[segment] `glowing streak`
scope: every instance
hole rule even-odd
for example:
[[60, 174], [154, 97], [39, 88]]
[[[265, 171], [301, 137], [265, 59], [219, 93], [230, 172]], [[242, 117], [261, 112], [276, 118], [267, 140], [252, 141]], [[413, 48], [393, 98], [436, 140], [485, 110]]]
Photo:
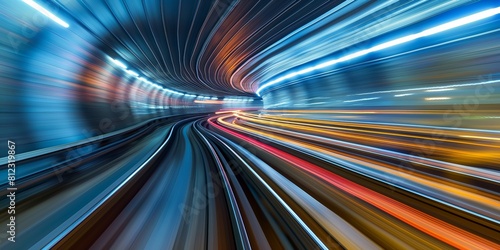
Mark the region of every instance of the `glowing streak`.
[[131, 70], [126, 70], [126, 74], [127, 73], [135, 77], [137, 77], [139, 74], [138, 73]]
[[194, 100], [194, 103], [209, 104], [223, 104], [224, 102], [225, 101], [215, 100]]
[[[214, 118], [208, 119], [208, 123], [219, 130], [234, 136], [265, 150], [271, 154], [309, 173], [326, 181], [332, 185], [364, 201], [427, 234], [460, 249], [495, 249], [500, 247], [500, 245], [494, 243], [448, 223], [431, 216], [405, 204], [376, 192], [324, 169], [300, 158], [258, 141], [240, 133], [235, 132], [213, 122]], [[220, 117], [219, 120], [225, 117]]]
[[440, 89], [434, 89], [426, 90], [426, 92], [435, 92], [450, 91], [455, 89], [453, 88], [444, 88]]
[[486, 85], [491, 84], [500, 83], [500, 80], [492, 80], [490, 81], [478, 82], [472, 83], [456, 84], [445, 86], [430, 87], [414, 88], [409, 89], [391, 90], [380, 91], [355, 94], [356, 95], [368, 95], [375, 94], [392, 93], [409, 91], [430, 90], [447, 88], [454, 87], [466, 87], [473, 86]]
[[424, 99], [428, 101], [441, 100], [447, 100], [451, 98], [449, 97], [432, 97], [428, 98], [426, 98]]
[[225, 98], [222, 100], [230, 102], [249, 102], [254, 100], [252, 99], [248, 99], [250, 98], [245, 99], [231, 98]]
[[70, 27], [69, 26], [69, 24], [64, 21], [37, 3], [31, 0], [23, 0], [23, 2], [24, 2], [41, 13], [48, 17], [57, 23], [66, 28]]
[[127, 69], [127, 66], [125, 64], [118, 60], [114, 59], [112, 59], [113, 62], [120, 67], [124, 69]]
[[474, 136], [461, 135], [460, 137], [470, 138], [479, 139], [494, 140], [499, 140], [500, 142], [500, 138], [490, 137]]
[[[127, 66], [122, 62], [116, 59], [110, 58], [113, 63], [124, 69], [126, 73], [138, 78], [140, 80], [151, 85], [151, 86], [173, 94], [181, 95], [185, 95], [187, 97], [195, 97], [198, 95], [191, 94], [187, 94], [181, 93], [177, 91], [164, 88], [160, 85], [152, 82], [148, 80], [143, 77], [139, 77], [139, 74], [136, 72], [131, 70], [127, 70]], [[197, 97], [199, 98], [208, 99], [211, 97], [199, 96]]]
[[379, 97], [374, 97], [372, 98], [365, 98], [353, 100], [349, 100], [343, 101], [346, 103], [357, 102], [361, 101], [365, 101], [379, 99]]
[[322, 69], [341, 62], [350, 60], [370, 53], [388, 48], [405, 43], [423, 37], [428, 36], [442, 32], [490, 17], [500, 13], [500, 7], [493, 8], [474, 14], [452, 21], [446, 23], [417, 33], [406, 36], [365, 49], [336, 59], [330, 60], [320, 64], [297, 71], [292, 72], [260, 86], [256, 92], [258, 96], [265, 89], [276, 84], [293, 77], [303, 75], [317, 69]]
[[408, 93], [406, 94], [397, 94], [393, 96], [395, 97], [401, 97], [414, 95], [412, 93]]

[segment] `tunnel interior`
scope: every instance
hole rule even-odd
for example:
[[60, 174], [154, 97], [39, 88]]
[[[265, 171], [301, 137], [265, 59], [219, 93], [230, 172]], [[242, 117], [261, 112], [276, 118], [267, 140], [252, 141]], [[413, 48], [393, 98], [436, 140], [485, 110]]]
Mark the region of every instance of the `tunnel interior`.
[[1, 188], [0, 221], [8, 226], [0, 236], [0, 249], [48, 248], [139, 249], [374, 249], [384, 248], [475, 249], [500, 249], [500, 167], [500, 6], [498, 1], [352, 1], [130, 0], [14, 0], [0, 2], [0, 136], [3, 142], [0, 153]]

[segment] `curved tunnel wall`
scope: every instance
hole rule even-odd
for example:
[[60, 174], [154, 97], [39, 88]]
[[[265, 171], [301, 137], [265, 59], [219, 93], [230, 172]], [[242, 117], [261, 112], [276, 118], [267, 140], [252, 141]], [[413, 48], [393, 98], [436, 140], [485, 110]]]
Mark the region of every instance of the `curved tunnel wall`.
[[0, 6], [2, 13], [0, 19], [6, 39], [0, 39], [0, 51], [2, 59], [0, 70], [0, 119], [1, 123], [0, 138], [15, 138], [21, 146], [18, 150], [18, 154], [47, 147], [69, 143], [106, 133], [112, 132], [154, 117], [192, 113], [212, 112], [220, 109], [260, 105], [258, 102], [231, 104], [201, 104], [193, 102], [197, 96], [173, 94], [155, 87], [127, 74], [123, 69], [113, 65], [110, 58], [103, 50], [99, 42], [85, 30], [75, 25], [66, 30], [38, 12], [26, 7], [21, 1], [15, 3], [3, 2]]

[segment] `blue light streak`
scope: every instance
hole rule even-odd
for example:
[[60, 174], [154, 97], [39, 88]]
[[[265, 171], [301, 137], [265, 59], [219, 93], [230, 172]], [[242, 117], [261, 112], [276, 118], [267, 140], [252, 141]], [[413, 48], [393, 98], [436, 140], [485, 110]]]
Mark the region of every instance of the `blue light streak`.
[[64, 21], [46, 9], [34, 1], [30, 0], [23, 0], [23, 2], [27, 4], [44, 15], [48, 17], [57, 23], [65, 28], [69, 28], [69, 24]]
[[341, 62], [347, 61], [367, 54], [389, 48], [398, 45], [412, 41], [416, 39], [436, 34], [474, 22], [496, 15], [500, 13], [500, 7], [496, 7], [474, 14], [451, 21], [420, 32], [392, 40], [372, 47], [367, 49], [361, 50], [351, 54], [349, 54], [339, 58], [330, 60], [301, 70], [292, 72], [266, 83], [259, 87], [256, 93], [260, 97], [263, 90], [289, 79], [298, 76], [302, 76], [313, 71], [326, 68]]

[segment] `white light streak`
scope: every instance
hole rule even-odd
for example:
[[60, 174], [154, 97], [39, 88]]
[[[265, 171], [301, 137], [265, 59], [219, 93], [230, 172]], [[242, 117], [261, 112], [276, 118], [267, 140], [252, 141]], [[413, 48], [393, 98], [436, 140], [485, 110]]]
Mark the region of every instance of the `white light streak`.
[[115, 64], [124, 69], [127, 69], [127, 66], [125, 64], [120, 61], [115, 59], [111, 59]]
[[265, 89], [276, 84], [293, 77], [303, 75], [317, 69], [323, 69], [332, 65], [359, 57], [369, 53], [381, 50], [408, 42], [419, 38], [428, 36], [465, 25], [477, 21], [493, 16], [500, 13], [500, 7], [496, 7], [452, 21], [436, 26], [414, 34], [409, 35], [368, 48], [336, 59], [330, 60], [314, 66], [303, 69], [299, 71], [295, 71], [271, 81], [260, 86], [256, 92], [258, 96]]
[[393, 93], [411, 91], [429, 90], [436, 89], [451, 88], [451, 87], [455, 88], [462, 87], [476, 86], [483, 85], [498, 83], [500, 83], [500, 80], [492, 80], [490, 81], [478, 82], [472, 83], [456, 84], [445, 86], [429, 87], [413, 88], [409, 89], [391, 90], [381, 91], [371, 92], [356, 94], [354, 95], [369, 95], [374, 94]]
[[31, 0], [23, 0], [23, 2], [24, 2], [41, 13], [48, 17], [60, 25], [66, 28], [70, 27], [69, 26], [69, 24], [64, 21], [37, 3]]
[[131, 70], [126, 70], [126, 74], [127, 73], [135, 77], [139, 76], [140, 75], [136, 72]]
[[438, 92], [447, 91], [456, 90], [453, 88], [441, 88], [437, 89], [434, 89], [426, 90], [426, 92]]

